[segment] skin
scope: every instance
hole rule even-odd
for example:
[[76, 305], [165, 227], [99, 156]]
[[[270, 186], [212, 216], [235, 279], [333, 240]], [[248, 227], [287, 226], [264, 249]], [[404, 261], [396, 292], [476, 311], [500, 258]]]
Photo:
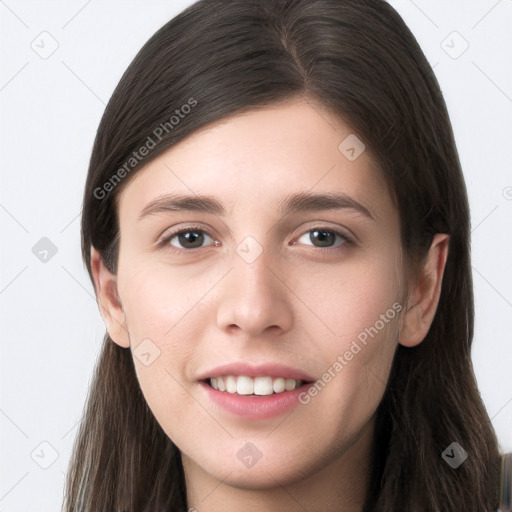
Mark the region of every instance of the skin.
[[[410, 278], [403, 262], [398, 212], [368, 148], [353, 162], [340, 152], [338, 146], [351, 132], [351, 128], [317, 104], [297, 98], [279, 105], [230, 117], [203, 128], [147, 164], [120, 192], [118, 207], [121, 237], [117, 276], [110, 273], [96, 250], [91, 247], [94, 281], [101, 312], [114, 343], [131, 350], [142, 391], [159, 424], [182, 452], [189, 505], [200, 512], [259, 511], [361, 511], [368, 487], [375, 412], [382, 397], [398, 342], [410, 348], [425, 339], [437, 306], [448, 247], [448, 235], [436, 234], [424, 266]], [[197, 380], [201, 374], [230, 361], [277, 362], [301, 369], [318, 380], [349, 347], [359, 334], [371, 326], [397, 302], [404, 308], [376, 334], [310, 402], [274, 418], [254, 421], [237, 418], [212, 404]], [[281, 216], [275, 207], [286, 195], [297, 192], [344, 193], [366, 206], [374, 220], [352, 209], [315, 210]], [[177, 193], [214, 195], [226, 208], [225, 216], [199, 212], [159, 212], [137, 220], [145, 206], [162, 194]], [[207, 234], [195, 246], [176, 236], [165, 245], [155, 245], [160, 237], [193, 224], [192, 232]], [[262, 253], [250, 264], [236, 253], [236, 248], [249, 235], [262, 247]], [[249, 469], [236, 457], [239, 450], [250, 440], [263, 456]], [[148, 367], [136, 355], [136, 347], [147, 338], [161, 353]], [[337, 236], [323, 243], [313, 228], [335, 229], [351, 237], [349, 242]]]

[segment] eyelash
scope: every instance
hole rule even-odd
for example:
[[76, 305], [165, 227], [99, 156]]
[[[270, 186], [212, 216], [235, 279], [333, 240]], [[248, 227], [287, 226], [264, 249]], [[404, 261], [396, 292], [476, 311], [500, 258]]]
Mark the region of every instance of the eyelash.
[[[175, 253], [192, 252], [204, 248], [200, 247], [189, 249], [181, 249], [173, 247], [169, 242], [175, 237], [181, 234], [191, 232], [205, 234], [211, 237], [208, 232], [197, 226], [188, 226], [168, 235], [157, 244], [164, 247], [164, 249]], [[327, 228], [320, 226], [315, 226], [301, 234], [299, 238], [308, 233], [315, 231], [322, 231], [336, 235], [344, 241], [341, 245], [334, 247], [319, 247], [313, 246], [319, 251], [324, 254], [331, 254], [334, 252], [341, 250], [347, 245], [351, 245], [354, 243], [352, 239], [342, 232], [335, 229]]]

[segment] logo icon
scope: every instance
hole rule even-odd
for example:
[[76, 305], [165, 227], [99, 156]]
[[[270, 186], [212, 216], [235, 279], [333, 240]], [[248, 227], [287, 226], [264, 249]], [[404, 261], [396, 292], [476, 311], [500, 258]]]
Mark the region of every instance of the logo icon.
[[30, 455], [33, 460], [43, 469], [47, 469], [58, 459], [59, 455], [56, 449], [47, 441], [43, 441], [32, 451]]
[[51, 34], [46, 31], [42, 31], [31, 43], [31, 47], [34, 52], [41, 58], [46, 60], [59, 48], [59, 44], [55, 38]]
[[461, 445], [456, 442], [453, 442], [444, 450], [441, 456], [451, 467], [455, 469], [459, 467], [468, 457], [468, 453], [463, 449]]
[[261, 459], [263, 455], [261, 451], [251, 442], [247, 442], [237, 453], [237, 458], [249, 469], [255, 466], [257, 462]]
[[158, 346], [148, 338], [146, 338], [134, 349], [134, 354], [141, 363], [146, 366], [150, 365], [159, 357], [161, 352]]
[[338, 147], [339, 151], [350, 161], [355, 161], [365, 150], [365, 144], [354, 134], [350, 134], [342, 141]]
[[469, 48], [469, 44], [459, 32], [453, 30], [441, 43], [441, 47], [449, 57], [453, 59], [457, 59]]
[[247, 236], [237, 247], [236, 250], [237, 254], [245, 261], [250, 264], [254, 262], [261, 254], [263, 250], [262, 246], [257, 242], [255, 238], [251, 236]]
[[57, 246], [46, 237], [42, 237], [32, 248], [32, 252], [42, 263], [46, 263], [58, 252]]

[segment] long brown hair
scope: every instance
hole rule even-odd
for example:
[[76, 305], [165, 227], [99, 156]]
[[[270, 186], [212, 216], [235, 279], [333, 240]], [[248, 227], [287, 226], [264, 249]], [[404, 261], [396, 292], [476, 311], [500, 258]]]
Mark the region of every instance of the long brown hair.
[[[297, 96], [322, 104], [343, 119], [376, 155], [400, 213], [403, 247], [411, 263], [423, 259], [435, 233], [449, 233], [450, 247], [438, 309], [426, 339], [413, 349], [398, 345], [384, 397], [379, 405], [374, 439], [373, 472], [364, 512], [491, 511], [498, 507], [500, 457], [497, 439], [478, 390], [471, 360], [474, 310], [470, 258], [470, 227], [467, 194], [448, 113], [437, 79], [414, 37], [395, 10], [382, 0], [200, 0], [169, 21], [150, 38], [124, 73], [105, 110], [94, 144], [83, 198], [82, 255], [91, 277], [90, 247], [96, 247], [110, 270], [116, 272], [119, 230], [115, 199], [143, 165], [208, 123], [245, 110], [274, 105]], [[187, 502], [180, 452], [158, 424], [140, 391], [130, 350], [116, 345], [107, 334], [97, 363], [67, 475], [64, 512], [153, 512], [186, 510]], [[440, 455], [454, 441], [470, 456], [455, 470]], [[143, 159], [133, 156], [142, 146], [151, 147]]]

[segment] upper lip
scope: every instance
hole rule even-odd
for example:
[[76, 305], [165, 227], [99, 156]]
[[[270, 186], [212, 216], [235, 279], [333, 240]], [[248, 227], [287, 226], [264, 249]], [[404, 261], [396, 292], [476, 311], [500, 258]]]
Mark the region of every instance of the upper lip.
[[232, 375], [237, 376], [246, 376], [254, 378], [261, 376], [269, 376], [273, 378], [281, 377], [290, 379], [301, 380], [307, 382], [311, 382], [315, 379], [301, 370], [276, 363], [252, 364], [245, 362], [233, 362], [220, 365], [203, 373], [197, 380], [204, 380], [215, 377]]

